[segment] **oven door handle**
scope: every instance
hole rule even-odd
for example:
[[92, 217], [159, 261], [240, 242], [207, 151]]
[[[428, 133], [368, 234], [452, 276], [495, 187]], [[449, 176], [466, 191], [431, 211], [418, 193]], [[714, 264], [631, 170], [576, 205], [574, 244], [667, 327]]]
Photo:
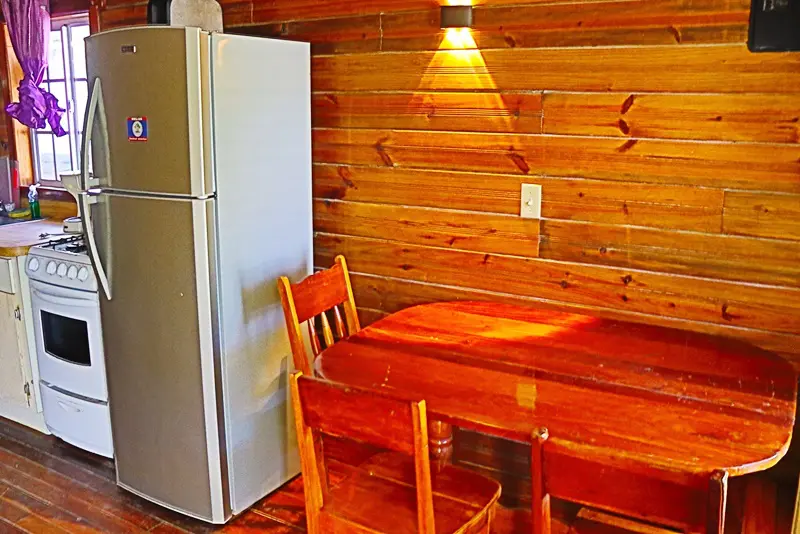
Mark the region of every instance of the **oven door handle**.
[[33, 289], [31, 294], [39, 301], [59, 306], [79, 307], [88, 308], [97, 307], [97, 304], [91, 300], [81, 299], [66, 298], [52, 295]]
[[63, 401], [59, 400], [58, 399], [57, 403], [63, 410], [72, 413], [81, 413], [82, 411], [80, 408], [70, 403], [69, 404]]

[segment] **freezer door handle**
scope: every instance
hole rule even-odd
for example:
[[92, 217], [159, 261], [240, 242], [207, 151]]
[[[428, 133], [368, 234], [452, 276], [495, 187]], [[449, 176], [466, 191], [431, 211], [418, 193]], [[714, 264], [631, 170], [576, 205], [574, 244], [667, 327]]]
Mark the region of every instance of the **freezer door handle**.
[[87, 249], [101, 286], [108, 300], [111, 300], [112, 296], [109, 277], [103, 265], [97, 244], [97, 241], [91, 214], [91, 207], [92, 201], [88, 194], [89, 184], [89, 171], [90, 145], [93, 136], [95, 120], [99, 117], [99, 123], [102, 139], [98, 140], [102, 143], [102, 151], [105, 161], [104, 169], [108, 172], [110, 168], [108, 152], [108, 139], [107, 126], [103, 101], [101, 80], [96, 77], [91, 96], [85, 116], [81, 153], [81, 187], [83, 191], [79, 196], [79, 206], [85, 234]]

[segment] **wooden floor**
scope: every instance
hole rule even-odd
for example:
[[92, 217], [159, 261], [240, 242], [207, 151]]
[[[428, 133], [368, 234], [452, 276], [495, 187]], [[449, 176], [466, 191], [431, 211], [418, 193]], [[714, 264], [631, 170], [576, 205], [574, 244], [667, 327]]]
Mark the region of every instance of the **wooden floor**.
[[[0, 419], [0, 533], [119, 533], [151, 532], [160, 534], [194, 532], [296, 534], [305, 531], [302, 480], [297, 478], [221, 529], [185, 518], [121, 490], [115, 484], [113, 463], [70, 446], [52, 437], [46, 436]], [[732, 488], [727, 534], [790, 534], [795, 487], [775, 483], [765, 476], [736, 480], [739, 485]], [[553, 511], [558, 518], [553, 527], [554, 534], [624, 534], [662, 532], [615, 517], [556, 503]], [[529, 532], [527, 511], [502, 509], [494, 531], [501, 533]], [[348, 472], [348, 466], [334, 461], [330, 467], [333, 484]]]

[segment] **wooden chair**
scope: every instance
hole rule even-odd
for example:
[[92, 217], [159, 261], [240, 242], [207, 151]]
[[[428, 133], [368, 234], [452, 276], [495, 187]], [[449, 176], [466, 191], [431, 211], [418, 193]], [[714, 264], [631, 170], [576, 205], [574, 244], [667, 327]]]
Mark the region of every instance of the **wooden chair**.
[[[470, 471], [450, 465], [431, 479], [425, 401], [408, 401], [374, 391], [352, 388], [303, 376], [297, 373], [291, 376], [290, 384], [302, 465], [308, 530], [310, 534], [333, 534], [343, 532], [368, 533], [489, 533], [500, 493], [500, 484]], [[334, 487], [329, 487], [321, 441], [322, 434], [357, 440], [394, 452], [376, 455]]]
[[[303, 340], [301, 324], [307, 323], [314, 358], [337, 340], [342, 339], [359, 331], [360, 327], [346, 263], [344, 256], [336, 256], [334, 266], [327, 270], [316, 273], [296, 284], [291, 284], [287, 277], [281, 277], [278, 284], [292, 351], [295, 368], [307, 375], [313, 375], [313, 359], [309, 359]], [[320, 339], [316, 323], [318, 317], [320, 322], [322, 337]], [[328, 313], [332, 315], [335, 332], [332, 330]], [[343, 321], [339, 306], [343, 308], [345, 321]]]
[[[533, 432], [531, 442], [531, 478], [532, 486], [531, 490], [532, 504], [531, 529], [533, 534], [551, 534], [551, 500], [547, 485], [547, 477], [558, 475], [546, 472], [544, 457], [544, 447], [549, 438], [549, 432], [547, 428], [539, 428]], [[698, 487], [692, 489], [703, 497], [705, 506], [705, 515], [697, 514], [698, 522], [685, 525], [684, 532], [696, 533], [701, 532], [708, 534], [724, 534], [726, 508], [728, 489], [728, 474], [723, 471], [718, 471], [711, 474], [710, 478], [701, 480]], [[672, 534], [677, 531], [649, 525], [646, 530], [655, 534]], [[625, 523], [625, 519], [619, 516], [606, 516], [616, 518], [618, 522]], [[613, 532], [612, 526], [607, 526], [603, 531]], [[629, 525], [635, 522], [628, 521]]]

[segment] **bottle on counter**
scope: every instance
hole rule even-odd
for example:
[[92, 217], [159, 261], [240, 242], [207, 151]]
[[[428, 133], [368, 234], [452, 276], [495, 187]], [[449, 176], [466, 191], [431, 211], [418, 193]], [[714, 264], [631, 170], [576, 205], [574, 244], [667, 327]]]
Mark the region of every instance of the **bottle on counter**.
[[33, 185], [29, 186], [28, 199], [29, 203], [29, 207], [31, 215], [31, 219], [41, 219], [41, 213], [37, 189], [39, 185]]

